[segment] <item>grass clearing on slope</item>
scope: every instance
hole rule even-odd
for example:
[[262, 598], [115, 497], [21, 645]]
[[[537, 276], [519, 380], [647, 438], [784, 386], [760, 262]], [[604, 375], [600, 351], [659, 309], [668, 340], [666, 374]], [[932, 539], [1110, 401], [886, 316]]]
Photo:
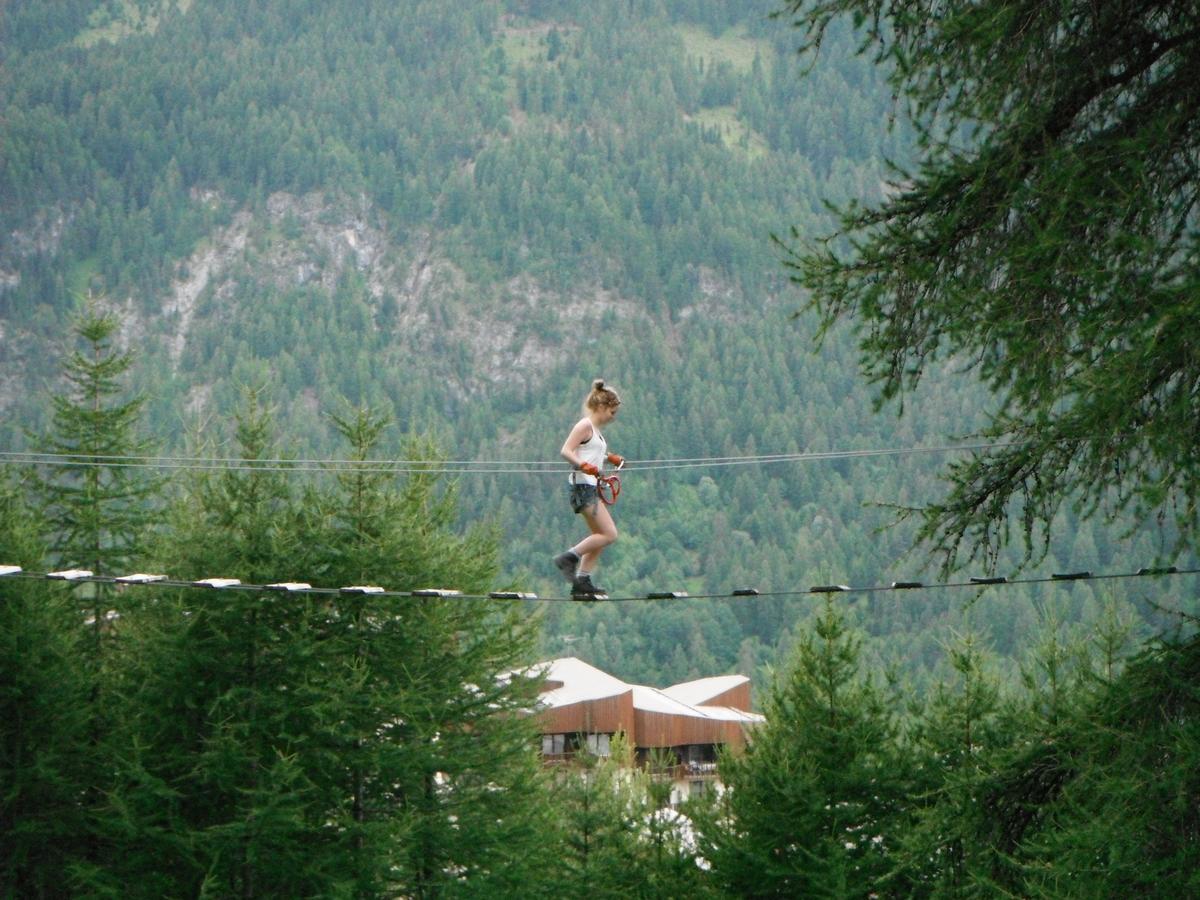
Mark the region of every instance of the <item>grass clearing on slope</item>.
[[87, 295], [92, 285], [92, 278], [99, 271], [100, 263], [99, 256], [94, 254], [71, 265], [67, 272], [64, 280], [65, 286], [70, 296], [75, 297], [83, 297]]
[[143, 12], [142, 5], [130, 0], [111, 0], [95, 9], [89, 17], [89, 28], [78, 35], [75, 40], [76, 45], [86, 48], [103, 41], [114, 43], [135, 34], [156, 32], [163, 15], [170, 14], [172, 5], [181, 13], [187, 13], [194, 0], [160, 0], [151, 12]]
[[759, 158], [769, 152], [769, 146], [765, 138], [758, 132], [750, 128], [738, 118], [736, 109], [732, 105], [698, 110], [694, 115], [688, 117], [689, 121], [694, 122], [706, 129], [718, 129], [725, 147], [732, 150], [740, 150], [753, 159]]
[[684, 43], [687, 56], [694, 59], [704, 59], [706, 65], [727, 61], [740, 74], [751, 70], [756, 53], [766, 58], [769, 48], [767, 43], [748, 37], [744, 27], [731, 28], [719, 37], [715, 37], [704, 28], [690, 25], [679, 25], [676, 29]]

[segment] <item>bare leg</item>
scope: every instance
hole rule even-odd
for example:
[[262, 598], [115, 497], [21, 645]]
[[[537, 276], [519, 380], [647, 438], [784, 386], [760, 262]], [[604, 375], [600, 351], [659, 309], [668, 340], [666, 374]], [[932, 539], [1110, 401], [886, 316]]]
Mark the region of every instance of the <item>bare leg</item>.
[[592, 573], [603, 550], [617, 539], [618, 533], [614, 522], [608, 509], [604, 504], [598, 502], [590, 509], [585, 509], [581, 513], [592, 533], [572, 548], [580, 558], [579, 571]]

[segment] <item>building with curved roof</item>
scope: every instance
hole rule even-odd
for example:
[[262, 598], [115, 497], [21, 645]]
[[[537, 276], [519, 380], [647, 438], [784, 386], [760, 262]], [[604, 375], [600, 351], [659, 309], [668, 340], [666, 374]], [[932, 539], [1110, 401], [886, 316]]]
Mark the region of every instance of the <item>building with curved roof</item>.
[[724, 747], [739, 749], [745, 745], [747, 730], [764, 721], [764, 717], [751, 711], [750, 682], [745, 675], [730, 675], [705, 678], [661, 689], [627, 683], [574, 657], [564, 657], [535, 665], [532, 674], [545, 678], [537, 712], [541, 725], [543, 759], [550, 765], [565, 763], [581, 751], [607, 757], [612, 737], [619, 732], [634, 750], [639, 765], [654, 763], [659, 772], [664, 760], [674, 783], [673, 801], [707, 790], [716, 779], [718, 752]]

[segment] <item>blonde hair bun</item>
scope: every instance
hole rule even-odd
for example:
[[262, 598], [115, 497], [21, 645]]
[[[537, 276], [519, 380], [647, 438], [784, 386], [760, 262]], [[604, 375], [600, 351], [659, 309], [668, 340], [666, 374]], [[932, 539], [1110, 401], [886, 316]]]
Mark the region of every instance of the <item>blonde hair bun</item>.
[[621, 400], [616, 391], [607, 386], [604, 379], [597, 378], [592, 381], [592, 388], [583, 405], [584, 415], [590, 410], [602, 407], [614, 407], [620, 404]]

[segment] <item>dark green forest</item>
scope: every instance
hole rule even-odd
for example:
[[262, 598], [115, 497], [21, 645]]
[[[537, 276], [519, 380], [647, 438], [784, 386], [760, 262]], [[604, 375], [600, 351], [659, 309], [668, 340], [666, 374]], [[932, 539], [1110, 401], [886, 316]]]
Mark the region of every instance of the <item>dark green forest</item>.
[[[849, 22], [835, 21], [814, 58], [797, 57], [797, 30], [760, 0], [484, 0], [462, 4], [249, 0], [7, 0], [0, 20], [0, 565], [274, 582], [565, 593], [549, 559], [582, 535], [554, 460], [593, 377], [605, 377], [625, 400], [607, 441], [629, 461], [614, 514], [622, 534], [596, 575], [615, 597], [667, 590], [717, 597], [656, 602], [488, 604], [190, 590], [0, 577], [0, 896], [771, 896], [1184, 895], [1197, 889], [1195, 576], [838, 594], [730, 598], [735, 588], [802, 593], [812, 586], [1191, 566], [1168, 516], [1147, 522], [1068, 505], [1028, 552], [1016, 528], [1000, 556], [942, 574], [902, 512], [938, 500], [946, 469], [997, 408], [970, 358], [939, 357], [901, 408], [865, 379], [855, 326], [823, 328], [773, 236], [830, 231], [833, 204], [881, 202], [918, 136]], [[661, 784], [590, 759], [587, 780], [546, 778], [525, 711], [536, 687], [510, 674], [536, 659], [569, 653], [631, 681], [659, 685], [734, 671], [750, 675], [768, 724], [747, 755], [721, 763], [729, 793], [686, 810], [694, 829], [660, 817]], [[159, 460], [160, 465], [94, 466], [44, 454]], [[833, 452], [889, 454], [755, 463], [750, 457]], [[336, 474], [304, 460], [378, 462]], [[494, 472], [454, 471], [453, 461], [495, 461]], [[451, 473], [417, 472], [395, 461], [428, 460]]]
[[[340, 585], [385, 583], [402, 590], [433, 582], [483, 592], [499, 581], [497, 530], [456, 531], [456, 491], [435, 474], [355, 469], [318, 488], [298, 484], [276, 464], [278, 423], [252, 392], [234, 414], [239, 468], [195, 472], [169, 484], [144, 472], [79, 462], [23, 484], [8, 476], [0, 484], [0, 554], [31, 570], [0, 576], [0, 834], [0, 893], [13, 897], [311, 896], [528, 897], [583, 891], [614, 897], [1105, 895], [1179, 895], [1196, 887], [1197, 638], [1178, 633], [1141, 645], [1132, 618], [1110, 603], [1089, 631], [1070, 635], [1056, 621], [1043, 625], [1012, 686], [984, 637], [967, 630], [944, 644], [948, 675], [920, 692], [869, 660], [849, 609], [827, 594], [760, 702], [767, 718], [744, 754], [720, 761], [727, 790], [667, 808], [671, 782], [634, 770], [619, 736], [609, 759], [579, 759], [581, 777], [541, 771], [536, 733], [527, 712], [537, 685], [520, 675], [535, 649], [535, 623], [520, 606], [345, 592], [321, 595], [46, 580], [31, 573], [50, 562], [123, 572], [136, 561], [192, 581], [223, 571], [261, 585], [290, 562]], [[119, 320], [92, 312], [76, 321], [77, 348], [63, 364], [67, 391], [56, 396], [47, 445], [86, 457], [125, 455], [144, 446], [137, 434], [142, 398], [118, 398], [134, 358], [112, 347]], [[362, 410], [333, 420], [348, 460], [374, 461], [387, 423]], [[413, 457], [431, 457], [429, 444], [405, 448]]]
[[[3, 442], [15, 452], [44, 430], [71, 319], [90, 291], [121, 316], [121, 342], [136, 352], [130, 387], [145, 394], [145, 432], [159, 454], [231, 455], [232, 418], [245, 389], [260, 390], [279, 421], [283, 455], [339, 458], [330, 415], [362, 405], [394, 423], [384, 456], [397, 459], [409, 437], [430, 437], [446, 459], [552, 461], [592, 377], [606, 376], [628, 400], [610, 440], [630, 461], [616, 518], [624, 536], [605, 558], [601, 582], [614, 592], [792, 590], [828, 583], [874, 585], [931, 575], [907, 525], [892, 527], [893, 509], [935, 499], [948, 453], [638, 472], [638, 461], [951, 446], [980, 426], [989, 399], [953, 359], [905, 409], [875, 411], [848, 328], [818, 344], [771, 234], [824, 227], [824, 202], [879, 197], [890, 160], [905, 158], [910, 137], [880, 76], [859, 56], [848, 28], [832, 33], [811, 71], [795, 58], [795, 32], [758, 3], [481, 3], [454, 12], [434, 5], [79, 3], [6, 7], [0, 194], [11, 228], [0, 238]], [[687, 608], [542, 609], [544, 654], [572, 651], [629, 679], [665, 682], [738, 668], [761, 679], [812, 604], [785, 598], [758, 602], [698, 601]], [[1045, 615], [1089, 623], [1112, 601], [1150, 619], [1159, 588], [1138, 583], [1112, 592], [1096, 585], [984, 594], [924, 593], [851, 602], [883, 659], [921, 678], [942, 663], [938, 642], [968, 618], [988, 631], [1002, 657], [1017, 658]], [[540, 594], [561, 593], [547, 559], [579, 536], [562, 496], [562, 475], [462, 476], [460, 520], [497, 526], [504, 577]], [[1062, 515], [1037, 571], [1130, 571], [1154, 563], [1170, 546], [1170, 527], [1138, 529]], [[1019, 548], [1000, 561], [1006, 575], [1022, 563]]]

